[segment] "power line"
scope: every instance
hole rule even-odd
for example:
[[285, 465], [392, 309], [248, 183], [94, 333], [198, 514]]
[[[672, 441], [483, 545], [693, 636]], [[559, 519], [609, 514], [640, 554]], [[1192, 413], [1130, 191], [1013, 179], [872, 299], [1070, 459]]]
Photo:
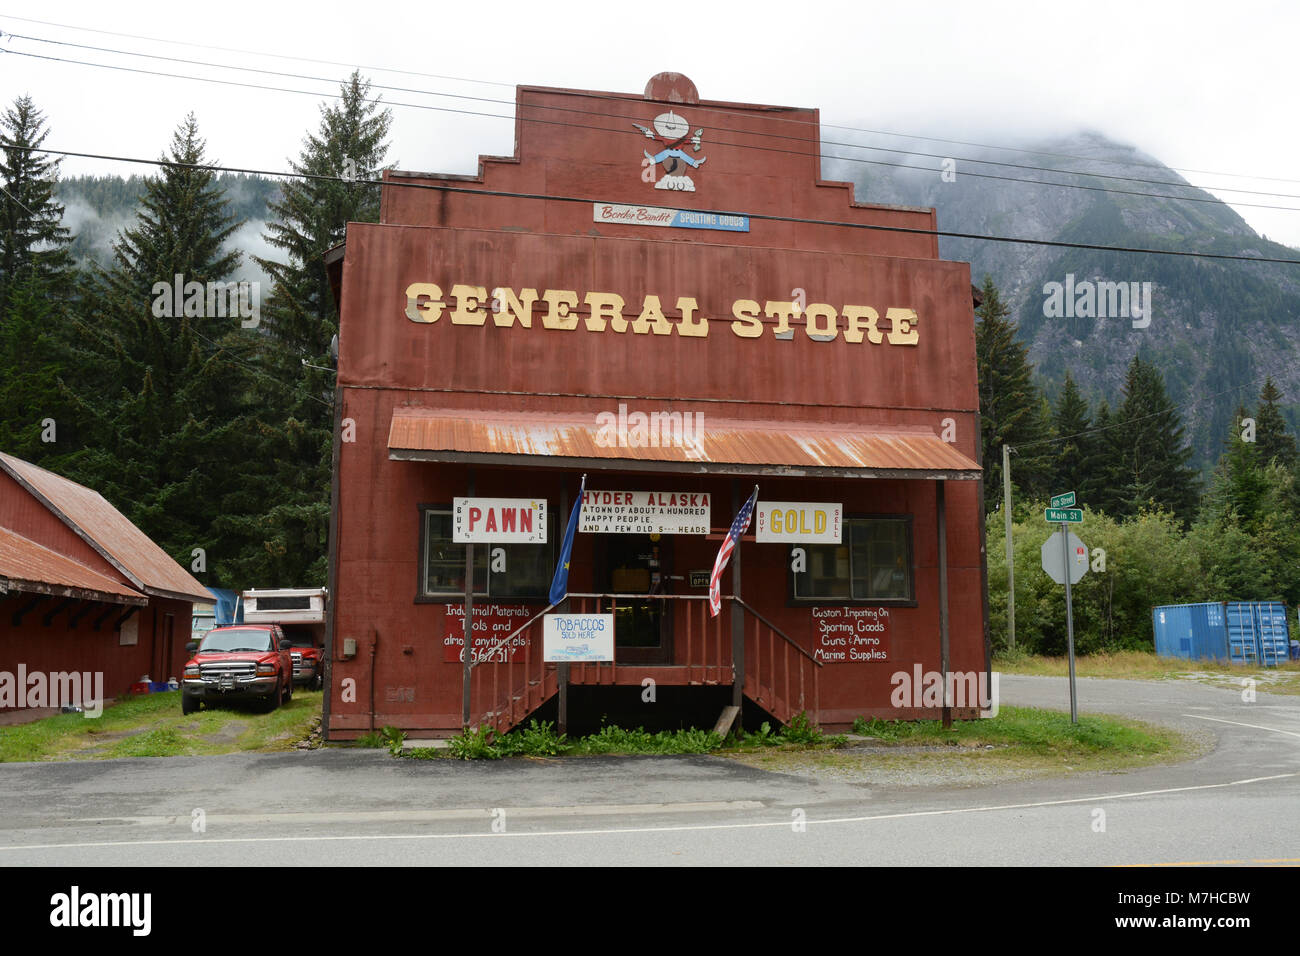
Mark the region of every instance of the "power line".
[[[1038, 246], [1248, 262], [1300, 265], [1300, 259], [1177, 250], [1167, 250], [958, 232], [776, 215], [738, 212], [731, 210], [698, 209], [691, 212], [724, 216], [743, 216], [753, 220], [838, 227], [944, 238], [956, 238]], [[583, 204], [591, 204], [609, 201], [588, 197], [577, 197], [470, 188], [431, 183], [416, 183], [387, 180], [360, 179], [350, 180], [342, 177], [207, 164], [193, 164], [83, 152], [30, 147], [9, 148], [69, 157], [86, 158], [147, 165], [300, 179], [366, 186], [422, 189], [494, 197]]]
[[[7, 54], [49, 61], [138, 74], [230, 86], [338, 99], [340, 95], [307, 90], [149, 70], [8, 50]], [[1083, 190], [1183, 202], [1207, 203], [1222, 206], [1228, 204], [1212, 196], [1182, 196], [1042, 180], [1028, 180], [1015, 177], [967, 171], [963, 176], [1022, 184]], [[716, 145], [737, 147], [745, 149], [838, 160], [897, 168], [914, 169], [930, 173], [938, 171], [931, 167], [846, 156], [827, 156], [818, 151], [814, 152], [715, 140]], [[393, 101], [385, 102], [377, 98], [364, 101], [378, 105], [407, 107], [462, 115], [511, 120], [516, 120], [515, 116], [424, 104]], [[527, 117], [524, 122], [634, 136], [642, 134], [596, 126]], [[1284, 211], [1300, 211], [1300, 207], [1293, 207], [1270, 204], [1234, 202], [1233, 207], [1270, 209]], [[1179, 184], [1178, 188], [1197, 189], [1197, 187]]]
[[34, 217], [39, 218], [39, 215], [11, 194], [4, 186], [0, 185], [0, 193], [2, 193], [13, 202]]
[[[804, 126], [818, 126], [822, 129], [835, 129], [868, 134], [1013, 152], [1125, 167], [1161, 169], [1205, 175], [1293, 183], [1300, 183], [1300, 179], [1175, 167], [1157, 163], [1105, 159], [1058, 152], [866, 128], [806, 121], [774, 116], [764, 118], [769, 121]], [[399, 68], [367, 65], [263, 51], [258, 51], [98, 29], [0, 13], [8, 19], [82, 32], [140, 40], [147, 42], [182, 46], [268, 58], [328, 65], [354, 69], [509, 88], [517, 86], [509, 82], [422, 72]], [[625, 100], [625, 96], [591, 91], [566, 91], [589, 98]], [[730, 113], [726, 108], [708, 107], [715, 112]], [[894, 152], [908, 152], [904, 150], [888, 150]], [[966, 160], [973, 162], [986, 162], [981, 160]]]
[[[1038, 172], [1044, 172], [1150, 185], [1160, 185], [1183, 189], [1203, 190], [1187, 182], [1114, 175], [1087, 171], [959, 156], [823, 139], [820, 145], [898, 154]], [[10, 33], [10, 38], [112, 54], [247, 73], [333, 84], [335, 80], [325, 77], [145, 53]], [[516, 106], [516, 101], [492, 97], [474, 96], [443, 91], [370, 83], [374, 89], [512, 106]], [[529, 108], [607, 118], [638, 119], [641, 114], [622, 114], [560, 106], [529, 104]], [[1217, 191], [1243, 194], [1300, 199], [1300, 194], [1216, 186]], [[806, 137], [765, 134], [766, 138], [772, 138], [807, 143]], [[727, 132], [744, 134], [748, 131], [729, 127], [713, 127]], [[113, 65], [76, 61], [66, 61], [90, 66], [109, 67]], [[855, 157], [833, 156], [828, 158], [855, 162]], [[203, 82], [206, 78], [184, 74], [189, 79]], [[1042, 180], [1016, 180], [1042, 184]], [[820, 151], [816, 154], [809, 152], [802, 155], [820, 155]], [[925, 167], [908, 167], [931, 171]], [[1182, 199], [1187, 197], [1165, 197]]]

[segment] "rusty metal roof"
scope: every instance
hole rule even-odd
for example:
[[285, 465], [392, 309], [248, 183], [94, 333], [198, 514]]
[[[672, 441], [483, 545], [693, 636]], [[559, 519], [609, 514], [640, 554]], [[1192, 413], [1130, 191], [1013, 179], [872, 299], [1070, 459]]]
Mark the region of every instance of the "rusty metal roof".
[[[392, 459], [449, 461], [644, 470], [849, 477], [888, 477], [969, 480], [980, 478], [981, 467], [930, 430], [809, 422], [720, 419], [705, 415], [699, 428], [677, 430], [681, 440], [646, 442], [642, 438], [664, 436], [664, 424], [644, 435], [627, 428], [621, 443], [605, 420], [604, 430], [593, 413], [556, 414], [401, 406], [393, 411], [388, 444]], [[537, 460], [545, 458], [563, 459], [552, 463]]]
[[95, 491], [25, 461], [0, 452], [0, 467], [48, 508], [93, 548], [127, 577], [134, 586], [145, 593], [191, 601], [211, 601], [208, 590], [138, 528]]
[[7, 528], [0, 528], [0, 586], [7, 590], [49, 594], [57, 594], [110, 603], [143, 605], [148, 601], [144, 595], [66, 556], [54, 551]]

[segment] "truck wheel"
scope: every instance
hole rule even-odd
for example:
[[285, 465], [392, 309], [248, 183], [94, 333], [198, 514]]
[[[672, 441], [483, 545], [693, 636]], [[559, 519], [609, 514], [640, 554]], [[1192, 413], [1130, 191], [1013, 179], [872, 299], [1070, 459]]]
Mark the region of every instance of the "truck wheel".
[[287, 704], [292, 701], [293, 691], [293, 680], [291, 676], [285, 683], [285, 697], [283, 703]]
[[182, 693], [182, 715], [189, 715], [198, 711], [201, 702], [196, 698]]
[[314, 679], [312, 682], [311, 687], [315, 690], [320, 691], [323, 687], [323, 672], [318, 670]]
[[283, 694], [283, 689], [280, 679], [277, 678], [277, 683], [274, 692], [266, 698], [262, 706], [263, 712], [268, 713], [273, 712], [280, 704]]

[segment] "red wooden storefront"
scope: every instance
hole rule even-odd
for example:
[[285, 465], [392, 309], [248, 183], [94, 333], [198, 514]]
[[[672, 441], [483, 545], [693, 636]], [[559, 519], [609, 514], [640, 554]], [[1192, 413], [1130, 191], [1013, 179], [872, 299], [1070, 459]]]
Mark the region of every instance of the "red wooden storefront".
[[[547, 544], [477, 547], [473, 602], [480, 635], [503, 646], [473, 667], [469, 723], [510, 727], [556, 696], [562, 671], [542, 660], [540, 613], [581, 474], [589, 490], [708, 496], [707, 534], [578, 534], [572, 554], [569, 611], [616, 611], [618, 646], [614, 663], [568, 665], [569, 685], [663, 686], [728, 687], [783, 722], [802, 710], [828, 728], [848, 726], [856, 716], [937, 717], [935, 701], [898, 697], [899, 673], [984, 672], [988, 667], [973, 315], [968, 265], [938, 259], [934, 211], [855, 202], [850, 185], [820, 180], [818, 111], [700, 101], [686, 78], [661, 73], [641, 96], [520, 87], [515, 157], [483, 159], [476, 178], [386, 172], [380, 224], [353, 224], [329, 263], [341, 314], [330, 587], [328, 734], [342, 740], [388, 724], [420, 737], [457, 733], [464, 723], [462, 665], [465, 550], [450, 540], [451, 504], [459, 496], [545, 499], [550, 520]], [[764, 502], [831, 502], [843, 507], [842, 544], [742, 542], [723, 580], [723, 611], [710, 617], [701, 583], [737, 510], [756, 484]]]

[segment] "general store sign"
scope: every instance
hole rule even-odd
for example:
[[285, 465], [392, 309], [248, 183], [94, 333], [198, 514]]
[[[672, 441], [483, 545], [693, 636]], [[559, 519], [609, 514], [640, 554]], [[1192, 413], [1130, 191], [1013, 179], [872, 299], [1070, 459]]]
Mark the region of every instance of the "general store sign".
[[589, 491], [585, 491], [580, 520], [580, 531], [584, 533], [639, 534], [708, 534], [710, 530], [710, 497], [709, 493], [656, 491]]
[[756, 542], [827, 543], [842, 544], [842, 503], [782, 502], [759, 502], [756, 507], [755, 518]]
[[533, 499], [454, 497], [453, 502], [453, 541], [459, 543], [546, 543], [546, 499]]
[[751, 339], [767, 336], [784, 341], [800, 326], [811, 341], [828, 342], [842, 338], [846, 343], [894, 347], [918, 347], [920, 319], [914, 308], [888, 305], [845, 304], [742, 298], [730, 302], [730, 321], [703, 315], [696, 297], [682, 296], [666, 300], [656, 293], [636, 294], [629, 298], [617, 292], [521, 288], [455, 283], [445, 286], [430, 282], [412, 282], [405, 287], [405, 317], [414, 323], [432, 325], [446, 319], [452, 326], [492, 326], [503, 329], [532, 329], [537, 318], [542, 329], [642, 335], [673, 335], [692, 338], [709, 337], [711, 327], [728, 326], [734, 336]]
[[749, 232], [750, 221], [748, 216], [647, 206], [606, 203], [593, 203], [593, 221], [597, 223], [676, 228], [717, 230], [739, 232]]
[[605, 662], [614, 660], [614, 614], [549, 614], [544, 617], [543, 638], [544, 662]]

